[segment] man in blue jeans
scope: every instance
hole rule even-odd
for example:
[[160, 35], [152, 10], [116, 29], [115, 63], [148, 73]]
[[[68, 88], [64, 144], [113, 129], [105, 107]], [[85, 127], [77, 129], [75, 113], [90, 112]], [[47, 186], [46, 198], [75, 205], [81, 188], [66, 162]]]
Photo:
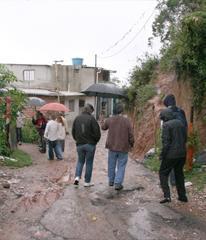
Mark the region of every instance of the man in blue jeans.
[[79, 185], [79, 181], [81, 177], [83, 168], [85, 163], [86, 163], [85, 175], [85, 181], [84, 185], [85, 187], [89, 187], [93, 185], [91, 182], [94, 156], [96, 148], [96, 145], [99, 140], [101, 136], [100, 128], [96, 120], [92, 114], [94, 110], [93, 106], [90, 104], [86, 104], [83, 111], [80, 115], [76, 117], [73, 123], [72, 130], [72, 135], [75, 141], [76, 141], [78, 157], [78, 161], [76, 167], [75, 178], [74, 185], [78, 186]]
[[101, 122], [101, 126], [102, 130], [108, 130], [108, 133], [105, 147], [109, 149], [108, 154], [108, 170], [109, 186], [115, 185], [115, 190], [119, 190], [123, 189], [123, 184], [125, 172], [126, 165], [128, 160], [128, 153], [130, 149], [134, 144], [134, 139], [132, 127], [130, 122], [127, 118], [122, 115], [123, 111], [123, 105], [119, 103], [115, 107], [115, 115]]

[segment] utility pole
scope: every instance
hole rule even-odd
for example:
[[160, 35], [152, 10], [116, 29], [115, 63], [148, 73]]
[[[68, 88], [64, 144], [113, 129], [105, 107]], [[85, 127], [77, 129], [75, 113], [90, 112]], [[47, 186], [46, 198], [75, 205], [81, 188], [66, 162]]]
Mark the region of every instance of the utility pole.
[[94, 83], [97, 83], [97, 54], [95, 54], [95, 62], [94, 75]]
[[[97, 54], [95, 54], [95, 61], [94, 76], [94, 82], [96, 85], [97, 81]], [[98, 118], [97, 113], [98, 109], [97, 111], [97, 97], [96, 95], [94, 101], [94, 105], [96, 120]]]
[[54, 60], [55, 66], [55, 74], [56, 88], [58, 100], [59, 103], [60, 101], [60, 93], [59, 95], [60, 88], [58, 78], [58, 68], [57, 63], [60, 63], [64, 61], [65, 60]]

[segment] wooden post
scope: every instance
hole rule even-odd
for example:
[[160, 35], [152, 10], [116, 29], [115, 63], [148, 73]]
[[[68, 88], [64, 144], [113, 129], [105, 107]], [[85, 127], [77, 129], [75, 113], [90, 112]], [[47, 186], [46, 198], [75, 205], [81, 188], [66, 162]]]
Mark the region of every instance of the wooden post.
[[[186, 169], [189, 171], [191, 171], [193, 166], [193, 163], [194, 149], [195, 151], [194, 146], [188, 146], [187, 151], [186, 165]], [[193, 129], [194, 113], [194, 108], [192, 105], [191, 110], [190, 117], [190, 121], [188, 129], [188, 136], [192, 136], [190, 135], [193, 134]]]

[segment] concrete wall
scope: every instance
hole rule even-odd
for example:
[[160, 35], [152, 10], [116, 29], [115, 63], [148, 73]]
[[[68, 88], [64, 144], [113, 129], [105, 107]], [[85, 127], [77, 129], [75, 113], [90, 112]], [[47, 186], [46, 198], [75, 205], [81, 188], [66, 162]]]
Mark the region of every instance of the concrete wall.
[[[18, 87], [27, 88], [37, 88], [51, 90], [56, 90], [76, 92], [80, 92], [87, 88], [95, 82], [94, 68], [92, 67], [83, 66], [78, 69], [75, 69], [74, 66], [70, 65], [55, 64], [51, 65], [41, 65], [19, 64], [6, 64], [6, 67], [14, 73], [18, 80], [18, 82], [14, 84]], [[79, 96], [67, 97], [61, 97], [61, 103], [62, 103], [69, 107], [69, 100], [74, 100], [75, 106], [74, 112], [69, 112], [66, 117], [70, 124], [76, 116], [82, 111], [82, 107], [79, 107], [79, 101], [84, 99], [85, 103], [91, 103], [95, 108], [95, 97]], [[28, 81], [23, 80], [23, 72], [26, 70], [34, 70], [34, 80]], [[101, 71], [98, 75], [98, 81], [100, 82], [109, 80], [109, 71]], [[51, 101], [50, 97], [46, 96], [38, 96], [43, 98], [49, 102]], [[57, 101], [56, 97], [51, 100], [53, 101]]]
[[[30, 88], [40, 88], [53, 89], [52, 73], [52, 69], [51, 66], [47, 65], [37, 65], [17, 64], [6, 64], [6, 67], [14, 73], [18, 80], [18, 82], [14, 84], [19, 87]], [[23, 74], [24, 70], [34, 70], [34, 81], [25, 81], [23, 78]]]

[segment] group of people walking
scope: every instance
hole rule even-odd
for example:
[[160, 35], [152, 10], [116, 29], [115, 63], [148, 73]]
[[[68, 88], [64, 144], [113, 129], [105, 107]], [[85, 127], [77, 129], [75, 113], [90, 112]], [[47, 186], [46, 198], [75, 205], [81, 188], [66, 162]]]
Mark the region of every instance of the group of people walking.
[[37, 111], [36, 116], [32, 118], [32, 121], [39, 135], [39, 144], [40, 152], [45, 153], [46, 153], [46, 144], [48, 148], [48, 160], [54, 160], [54, 153], [57, 159], [58, 160], [63, 160], [63, 156], [65, 141], [66, 134], [68, 134], [68, 126], [63, 114], [57, 114], [53, 113], [49, 115], [49, 121], [47, 121], [47, 120], [41, 112]]
[[[92, 177], [93, 165], [96, 146], [101, 137], [101, 130], [108, 130], [106, 142], [106, 147], [108, 150], [108, 185], [115, 188], [116, 191], [123, 189], [123, 185], [126, 167], [128, 159], [128, 153], [134, 145], [134, 137], [133, 130], [130, 120], [123, 115], [123, 104], [119, 103], [114, 106], [114, 115], [106, 119], [101, 119], [99, 123], [92, 114], [95, 110], [91, 104], [86, 104], [81, 114], [75, 118], [72, 127], [72, 135], [76, 143], [77, 154], [78, 156], [75, 173], [74, 185], [78, 186], [82, 177], [83, 168], [85, 164], [84, 185], [86, 187], [93, 186]], [[184, 111], [180, 108], [176, 106], [176, 101], [174, 95], [170, 94], [164, 100], [164, 104], [166, 108], [161, 111], [160, 116], [162, 123], [162, 149], [159, 157], [161, 162], [159, 172], [160, 183], [164, 196], [160, 203], [166, 203], [171, 202], [170, 188], [168, 183], [169, 175], [172, 180], [173, 185], [177, 187], [178, 200], [184, 202], [188, 201], [186, 194], [183, 169], [186, 159], [187, 123]], [[66, 134], [68, 134], [68, 125], [63, 115], [51, 114], [48, 123], [42, 113], [38, 112], [36, 116], [32, 121], [36, 128], [39, 134], [42, 152], [46, 152], [46, 140], [48, 147], [48, 160], [53, 160], [55, 153], [57, 160], [62, 160], [63, 156]], [[23, 118], [20, 112], [17, 119], [17, 138], [20, 145], [21, 143], [21, 132], [18, 128], [22, 126]]]
[[[75, 174], [74, 185], [78, 186], [82, 175], [82, 171], [85, 163], [84, 187], [88, 187], [94, 185], [91, 181], [94, 157], [97, 142], [98, 142], [101, 136], [100, 127], [103, 130], [108, 130], [106, 143], [106, 147], [108, 150], [108, 186], [115, 186], [115, 190], [119, 190], [123, 189], [123, 185], [129, 150], [134, 146], [134, 138], [132, 126], [128, 118], [124, 117], [123, 112], [123, 105], [119, 103], [115, 107], [114, 115], [105, 120], [101, 120], [99, 125], [92, 115], [94, 109], [92, 105], [88, 104], [86, 105], [82, 114], [77, 117], [74, 121], [72, 129], [72, 136], [76, 142], [78, 157]], [[161, 111], [160, 116], [160, 120], [163, 122], [162, 127], [162, 149], [159, 157], [161, 162], [159, 172], [160, 183], [164, 196], [160, 202], [161, 204], [171, 202], [170, 188], [168, 183], [169, 175], [173, 178], [173, 185], [177, 187], [178, 200], [184, 202], [188, 201], [186, 194], [183, 169], [186, 159], [187, 124], [187, 122], [184, 111], [180, 108], [176, 106], [176, 101], [174, 95], [170, 94], [164, 100], [164, 104], [166, 108]]]
[[87, 187], [94, 185], [91, 181], [93, 165], [95, 151], [97, 142], [99, 141], [101, 136], [100, 127], [101, 126], [101, 130], [108, 130], [108, 134], [106, 142], [106, 148], [108, 148], [108, 170], [109, 186], [115, 186], [115, 190], [120, 190], [123, 188], [123, 184], [126, 166], [128, 158], [128, 153], [129, 149], [133, 147], [134, 141], [134, 137], [131, 124], [129, 120], [122, 115], [123, 111], [123, 105], [118, 103], [115, 107], [115, 115], [105, 120], [106, 121], [102, 120], [99, 127], [98, 123], [92, 114], [94, 110], [93, 106], [91, 104], [87, 104], [84, 109], [81, 115], [78, 116], [74, 121], [72, 128], [72, 136], [76, 142], [77, 148], [78, 158], [75, 175], [74, 185], [78, 185], [81, 178], [84, 164], [86, 164], [85, 174], [84, 181], [85, 179], [84, 186]]

